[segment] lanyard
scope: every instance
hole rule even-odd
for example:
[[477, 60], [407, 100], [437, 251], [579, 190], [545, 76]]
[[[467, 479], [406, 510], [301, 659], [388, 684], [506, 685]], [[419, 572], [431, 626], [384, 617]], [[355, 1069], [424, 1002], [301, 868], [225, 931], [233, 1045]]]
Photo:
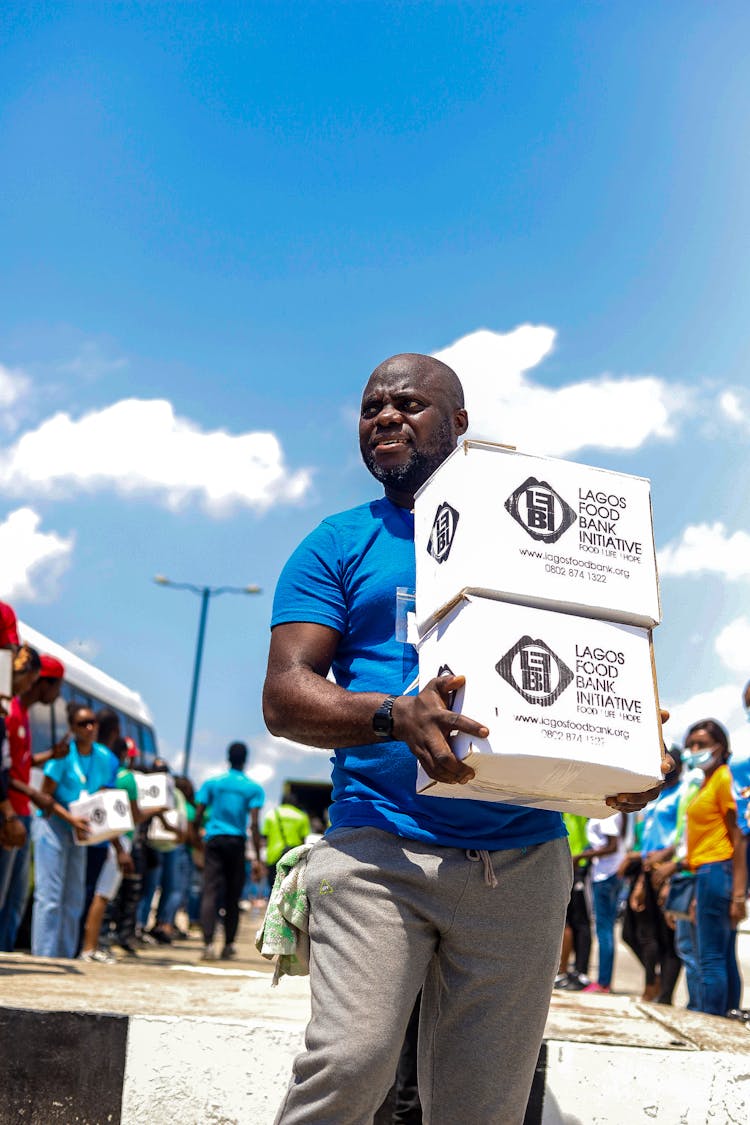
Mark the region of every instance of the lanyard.
[[82, 757], [87, 758], [87, 768], [85, 774], [84, 772], [81, 759], [76, 742], [71, 742], [69, 751], [74, 771], [83, 788], [88, 791], [88, 783], [94, 756], [94, 747], [92, 746], [90, 755]]

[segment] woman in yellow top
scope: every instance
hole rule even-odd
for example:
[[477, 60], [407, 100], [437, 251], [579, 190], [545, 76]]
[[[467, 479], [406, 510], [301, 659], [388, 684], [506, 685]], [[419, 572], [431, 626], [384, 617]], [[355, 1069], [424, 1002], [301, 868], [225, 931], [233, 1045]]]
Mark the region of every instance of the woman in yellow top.
[[704, 775], [703, 783], [687, 808], [687, 864], [696, 874], [696, 923], [701, 981], [701, 1011], [724, 1016], [729, 1009], [739, 1007], [741, 985], [735, 952], [736, 926], [746, 915], [746, 866], [744, 842], [737, 821], [737, 808], [732, 792], [731, 774], [726, 764], [731, 754], [727, 732], [718, 722], [708, 719], [692, 725], [686, 737], [684, 762], [690, 768], [700, 768]]

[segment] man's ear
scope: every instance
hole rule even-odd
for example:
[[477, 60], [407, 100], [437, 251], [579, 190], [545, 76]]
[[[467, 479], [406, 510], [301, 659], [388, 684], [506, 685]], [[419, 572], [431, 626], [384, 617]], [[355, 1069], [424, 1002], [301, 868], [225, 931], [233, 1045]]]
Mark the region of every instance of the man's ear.
[[460, 408], [455, 412], [454, 423], [456, 434], [460, 436], [466, 432], [468, 428], [468, 416], [467, 412], [464, 408]]

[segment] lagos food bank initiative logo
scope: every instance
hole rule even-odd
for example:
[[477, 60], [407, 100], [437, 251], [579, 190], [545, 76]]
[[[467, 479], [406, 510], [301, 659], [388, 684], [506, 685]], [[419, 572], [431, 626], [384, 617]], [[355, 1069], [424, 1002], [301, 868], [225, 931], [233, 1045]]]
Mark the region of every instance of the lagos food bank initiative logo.
[[508, 512], [527, 532], [534, 540], [546, 543], [555, 543], [570, 527], [576, 520], [576, 513], [548, 482], [529, 477], [524, 483], [517, 488], [505, 502], [505, 507]]
[[495, 667], [499, 675], [529, 703], [544, 707], [552, 705], [573, 680], [573, 673], [543, 640], [525, 635], [499, 660]]
[[459, 518], [459, 512], [446, 502], [442, 502], [437, 509], [427, 546], [427, 551], [439, 564], [448, 558], [454, 538]]

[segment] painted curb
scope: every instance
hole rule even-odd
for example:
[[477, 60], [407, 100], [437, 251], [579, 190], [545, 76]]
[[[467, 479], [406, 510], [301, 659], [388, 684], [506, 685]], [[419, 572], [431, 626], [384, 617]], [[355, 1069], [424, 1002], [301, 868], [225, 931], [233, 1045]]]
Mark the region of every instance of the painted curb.
[[[304, 1044], [300, 1023], [161, 1016], [128, 1016], [0, 1008], [0, 1033], [5, 1048], [0, 1069], [3, 1092], [0, 1122], [22, 1121], [32, 1125], [196, 1125], [271, 1125], [290, 1076], [292, 1062]], [[737, 1053], [690, 1049], [681, 1051], [547, 1039], [541, 1049], [524, 1125], [701, 1125], [723, 1125], [750, 1120], [750, 1057]]]

